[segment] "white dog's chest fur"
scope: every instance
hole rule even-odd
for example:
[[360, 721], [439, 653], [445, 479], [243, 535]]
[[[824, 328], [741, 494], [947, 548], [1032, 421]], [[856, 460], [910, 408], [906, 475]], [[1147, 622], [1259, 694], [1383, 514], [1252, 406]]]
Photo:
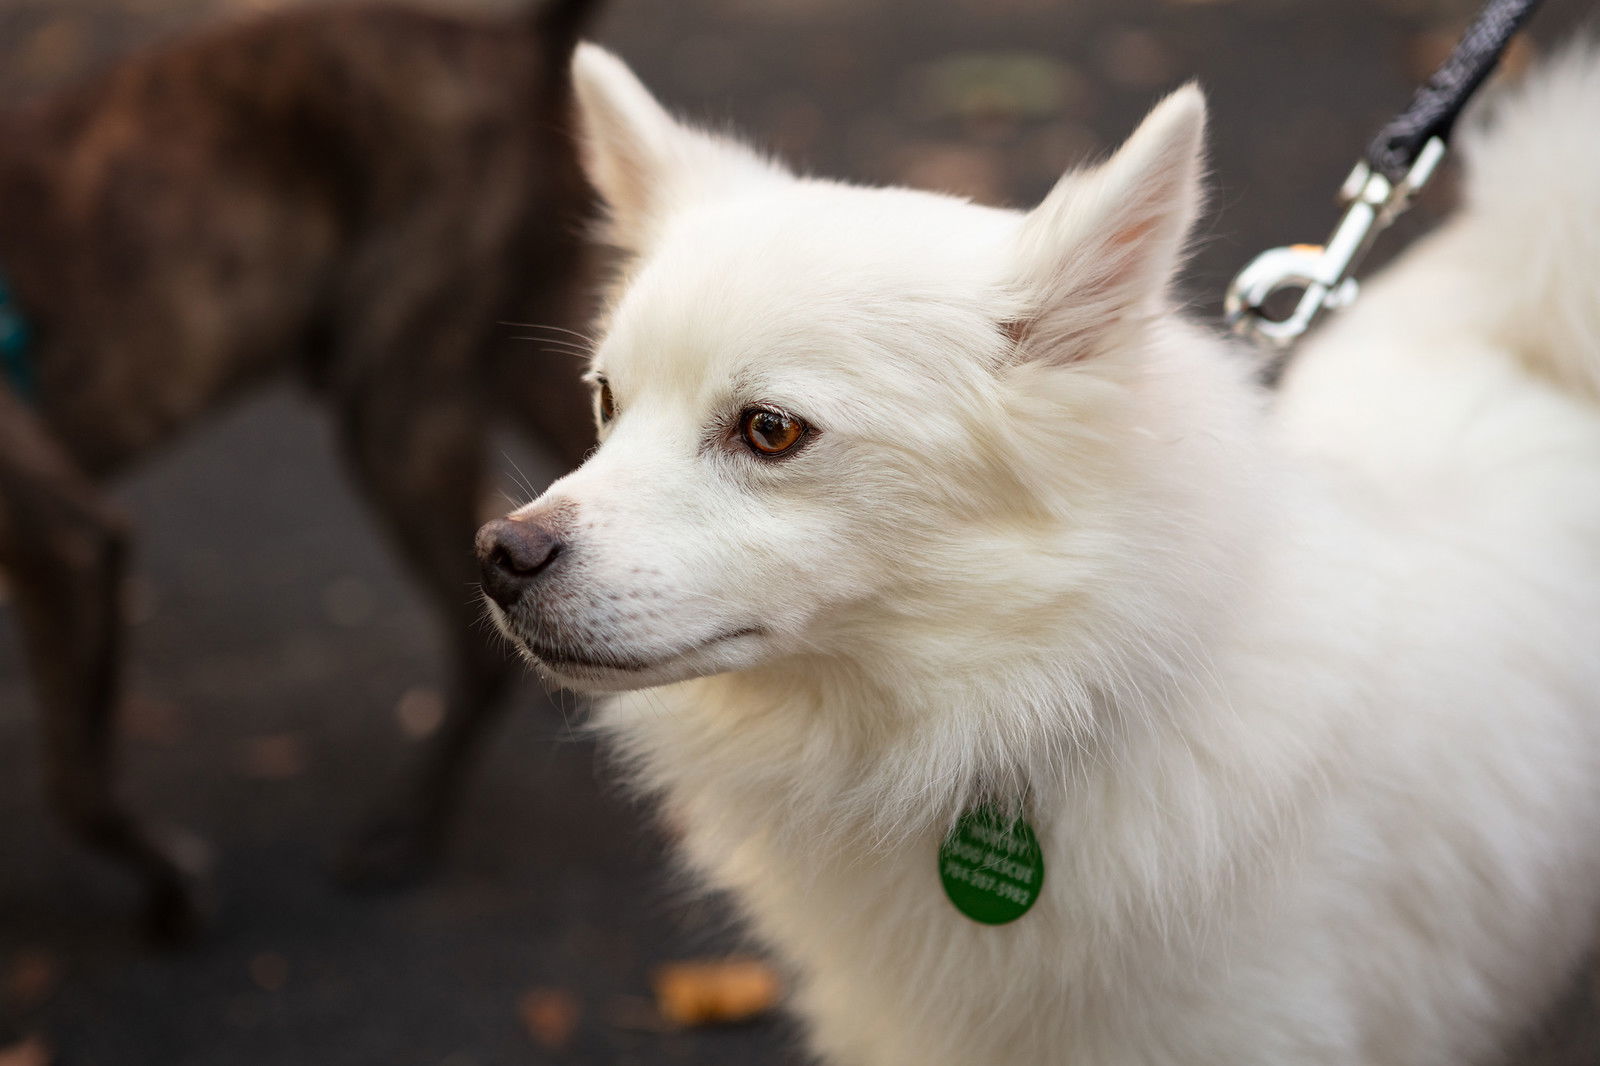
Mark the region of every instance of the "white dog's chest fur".
[[[1520, 620], [1549, 614], [1551, 592], [1491, 574], [1527, 558], [1528, 544], [1452, 545], [1444, 539], [1374, 560], [1384, 538], [1322, 516], [1314, 545], [1278, 544], [1288, 569], [1338, 560], [1328, 574], [1291, 576], [1269, 598], [1281, 608], [1216, 661], [1215, 689], [1168, 710], [1192, 723], [1076, 765], [1082, 776], [1060, 791], [1038, 788], [1031, 811], [1050, 869], [1041, 901], [1015, 924], [989, 928], [961, 916], [943, 894], [935, 863], [942, 825], [888, 845], [872, 841], [872, 827], [831, 824], [829, 803], [850, 781], [785, 779], [778, 763], [805, 741], [784, 720], [752, 719], [718, 704], [750, 695], [716, 678], [619, 698], [605, 712], [682, 828], [692, 865], [734, 898], [801, 976], [800, 1006], [827, 1061], [852, 1066], [995, 1064], [1459, 1064], [1515, 1038], [1507, 1021], [1537, 1015], [1593, 944], [1600, 812], [1600, 665], [1592, 643], [1600, 610], [1600, 539], [1547, 546], [1588, 569], [1565, 569], [1567, 623], [1532, 632]], [[1510, 677], [1463, 663], [1452, 646], [1462, 639], [1515, 667]], [[1504, 598], [1463, 606], [1451, 590], [1497, 584]], [[1600, 483], [1586, 470], [1572, 484], [1600, 500]], [[1588, 471], [1600, 470], [1600, 434], [1590, 430]], [[739, 735], [709, 739], [736, 719]], [[1600, 511], [1582, 502], [1592, 532]]]
[[[1302, 469], [1279, 503], [1297, 516], [1262, 541], [1262, 563], [1228, 636], [1212, 647], [1212, 674], [1162, 708], [1163, 723], [1072, 761], [1069, 782], [1035, 782], [1031, 814], [1050, 868], [1041, 902], [1015, 924], [990, 928], [965, 919], [944, 896], [935, 864], [943, 820], [887, 843], [855, 818], [851, 760], [827, 777], [805, 748], [838, 724], [875, 712], [847, 705], [848, 687], [815, 696], [792, 675], [705, 679], [616, 699], [602, 715], [683, 828], [692, 865], [739, 901], [757, 931], [797, 968], [800, 1007], [826, 1060], [843, 1066], [1095, 1064], [1459, 1066], [1505, 1044], [1556, 995], [1594, 943], [1600, 847], [1600, 417], [1585, 405], [1528, 380], [1509, 398], [1494, 374], [1515, 375], [1503, 356], [1485, 356], [1480, 389], [1514, 413], [1455, 440], [1456, 458], [1441, 466], [1426, 428], [1376, 433], [1366, 406], [1347, 405], [1330, 381], [1284, 398], [1281, 434], [1303, 436], [1306, 468], [1327, 461], [1326, 436], [1345, 453], [1331, 475]], [[1395, 350], [1309, 352], [1306, 377], [1339, 376], [1350, 391], [1407, 406], [1393, 391]], [[1484, 401], [1464, 382], [1422, 380], [1438, 422]], [[1366, 461], [1394, 482], [1378, 494], [1338, 483]], [[1409, 309], [1388, 328], [1402, 346], [1417, 316]], [[1005, 677], [995, 677], [988, 695], [1004, 714]], [[1476, 358], [1465, 354], [1443, 374], [1473, 374]], [[1390, 298], [1373, 292], [1368, 313], [1384, 314]], [[1409, 465], [1427, 464], [1428, 476], [1406, 480]]]
[[[1556, 996], [1594, 943], [1600, 907], [1600, 207], [1599, 57], [1576, 53], [1544, 74], [1472, 154], [1469, 205], [1305, 351], [1280, 396], [1260, 397], [1237, 353], [1172, 313], [1167, 291], [1199, 202], [1204, 101], [1193, 89], [1174, 94], [1104, 166], [1067, 176], [1035, 211], [1004, 213], [926, 194], [801, 180], [736, 145], [676, 124], [613, 57], [585, 48], [576, 66], [592, 176], [613, 213], [613, 237], [636, 256], [594, 356], [604, 442], [588, 462], [514, 516], [541, 552], [503, 580], [497, 618], [559, 681], [622, 694], [601, 706], [598, 723], [683, 834], [690, 865], [733, 898], [798, 976], [796, 1006], [829, 1066], [1493, 1066]], [[940, 840], [965, 809], [983, 800], [1024, 805], [1043, 847], [1047, 880], [1032, 911], [1001, 928], [969, 921], [943, 895], [936, 860]]]

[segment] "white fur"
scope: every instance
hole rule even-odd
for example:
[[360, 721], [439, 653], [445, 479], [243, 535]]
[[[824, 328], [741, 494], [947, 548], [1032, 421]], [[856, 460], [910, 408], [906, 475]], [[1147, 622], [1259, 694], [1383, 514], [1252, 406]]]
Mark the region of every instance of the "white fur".
[[[611, 660], [613, 667], [548, 664], [559, 681], [590, 690], [630, 690], [604, 703], [599, 723], [685, 831], [687, 858], [711, 885], [726, 889], [798, 974], [797, 1004], [822, 1060], [837, 1066], [1486, 1065], [1548, 1006], [1593, 941], [1600, 890], [1600, 139], [1600, 60], [1575, 52], [1507, 107], [1502, 128], [1473, 137], [1471, 203], [1303, 352], [1280, 400], [1257, 394], [1243, 356], [1171, 312], [1165, 292], [1199, 201], [1202, 97], [1188, 88], [1162, 104], [1111, 162], [1063, 183], [1026, 216], [916, 192], [799, 179], [741, 147], [673, 122], [617, 59], [589, 46], [576, 60], [592, 175], [612, 208], [611, 237], [635, 256], [595, 357], [620, 411], [591, 460], [518, 515], [564, 529], [565, 552], [527, 602], [498, 617], [519, 641]], [[942, 894], [934, 856], [954, 818], [981, 799], [1023, 809], [1039, 833], [1049, 869], [1041, 901], [1015, 924], [987, 927], [961, 916]], [[793, 458], [767, 463], [737, 440], [739, 411], [772, 404], [818, 429]]]

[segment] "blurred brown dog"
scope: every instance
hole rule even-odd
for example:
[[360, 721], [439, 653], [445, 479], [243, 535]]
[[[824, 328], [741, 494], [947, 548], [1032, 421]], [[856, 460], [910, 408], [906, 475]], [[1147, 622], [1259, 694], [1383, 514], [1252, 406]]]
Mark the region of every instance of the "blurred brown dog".
[[218, 29], [120, 63], [93, 83], [0, 118], [0, 270], [34, 335], [23, 364], [0, 376], [0, 570], [9, 573], [44, 719], [48, 785], [53, 805], [81, 840], [126, 865], [146, 882], [151, 928], [164, 935], [182, 934], [196, 920], [193, 850], [133, 819], [114, 798], [112, 754], [127, 526], [97, 484], [251, 386], [285, 371], [298, 370], [333, 408], [349, 463], [373, 507], [436, 605], [453, 646], [454, 673], [446, 722], [407, 793], [361, 838], [348, 866], [359, 877], [402, 876], [433, 856], [474, 743], [514, 668], [477, 627], [471, 542], [485, 485], [484, 438], [496, 415], [508, 418], [561, 461], [576, 462], [593, 440], [588, 401], [569, 360], [507, 348], [503, 322], [573, 323], [584, 301], [582, 233], [590, 202], [569, 135], [568, 61], [596, 0], [551, 0], [515, 22], [461, 20], [387, 5], [310, 8]]

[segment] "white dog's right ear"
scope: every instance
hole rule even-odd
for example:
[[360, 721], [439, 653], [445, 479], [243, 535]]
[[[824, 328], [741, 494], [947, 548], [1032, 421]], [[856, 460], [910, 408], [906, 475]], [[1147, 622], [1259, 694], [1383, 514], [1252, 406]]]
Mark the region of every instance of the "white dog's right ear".
[[626, 250], [639, 253], [649, 247], [664, 220], [677, 210], [696, 201], [725, 194], [740, 184], [788, 178], [788, 172], [742, 145], [687, 126], [672, 118], [620, 59], [596, 45], [584, 43], [575, 52], [573, 71], [584, 170], [608, 207], [611, 221], [610, 240]]
[[1127, 326], [1144, 320], [1159, 307], [1181, 262], [1183, 247], [1202, 202], [1203, 141], [1206, 110], [1204, 96], [1191, 84], [1162, 101], [1114, 156], [1098, 167], [1065, 175], [1040, 206], [1025, 218], [1019, 243], [1017, 285], [1031, 312], [1005, 327], [1020, 348], [1034, 357], [1067, 362], [1087, 358]]

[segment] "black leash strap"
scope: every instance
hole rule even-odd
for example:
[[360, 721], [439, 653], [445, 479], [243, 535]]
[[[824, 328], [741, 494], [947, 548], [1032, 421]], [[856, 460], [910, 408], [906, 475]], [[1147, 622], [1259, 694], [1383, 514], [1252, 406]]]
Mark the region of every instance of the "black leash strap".
[[1371, 167], [1396, 184], [1403, 179], [1429, 140], [1436, 137], [1447, 142], [1454, 125], [1468, 101], [1499, 62], [1513, 37], [1543, 0], [1490, 0], [1442, 66], [1419, 88], [1404, 111], [1383, 128], [1369, 147], [1366, 158]]
[[[1446, 61], [1416, 93], [1405, 110], [1384, 127], [1345, 182], [1339, 197], [1346, 211], [1326, 245], [1296, 245], [1262, 252], [1235, 277], [1224, 300], [1226, 320], [1235, 332], [1272, 347], [1286, 348], [1300, 337], [1322, 311], [1347, 306], [1356, 296], [1355, 270], [1378, 235], [1406, 209], [1442, 159], [1455, 122], [1476, 90], [1494, 69], [1510, 41], [1542, 0], [1490, 0]], [[1284, 314], [1267, 304], [1295, 291], [1300, 294]]]

